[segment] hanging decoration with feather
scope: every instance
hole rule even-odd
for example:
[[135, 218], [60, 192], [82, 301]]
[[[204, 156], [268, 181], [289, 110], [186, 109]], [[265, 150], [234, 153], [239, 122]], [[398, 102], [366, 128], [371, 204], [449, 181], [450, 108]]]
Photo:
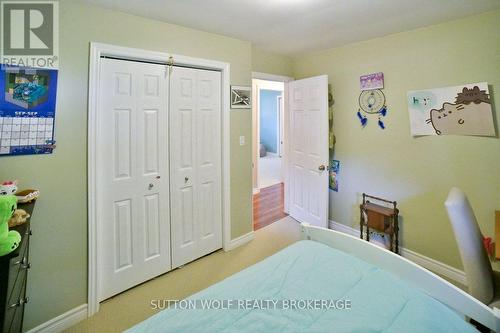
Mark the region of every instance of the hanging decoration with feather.
[[373, 115], [378, 115], [378, 126], [382, 129], [386, 128], [384, 120], [388, 112], [387, 109], [385, 96], [381, 89], [383, 86], [383, 73], [374, 73], [376, 74], [365, 75], [360, 78], [360, 84], [362, 91], [359, 97], [359, 109], [357, 113], [357, 116], [363, 128], [368, 124], [368, 116]]

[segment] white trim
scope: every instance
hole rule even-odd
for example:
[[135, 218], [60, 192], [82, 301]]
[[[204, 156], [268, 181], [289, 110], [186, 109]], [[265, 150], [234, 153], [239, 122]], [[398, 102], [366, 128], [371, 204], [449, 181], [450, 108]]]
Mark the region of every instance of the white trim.
[[427, 257], [423, 255], [408, 249], [400, 248], [402, 256], [417, 264], [418, 264], [440, 275], [457, 282], [464, 286], [467, 286], [467, 284], [465, 272], [453, 267], [431, 258]]
[[260, 189], [258, 188], [253, 188], [253, 193], [254, 195], [260, 193]]
[[265, 73], [259, 72], [252, 72], [252, 79], [257, 79], [270, 81], [287, 82], [292, 81], [295, 79], [294, 78], [287, 76], [278, 75]]
[[230, 241], [229, 246], [223, 250], [227, 251], [230, 251], [247, 243], [251, 241], [255, 238], [254, 231], [252, 231], [248, 233], [234, 239]]
[[290, 141], [289, 137], [290, 123], [289, 100], [289, 82], [284, 82], [283, 103], [283, 129], [283, 142], [284, 140], [282, 155], [282, 174], [284, 186], [284, 212], [289, 214], [289, 200], [290, 196], [289, 177], [289, 171], [288, 167], [290, 150]]
[[[459, 283], [464, 286], [467, 285], [465, 272], [441, 262], [405, 248], [399, 247], [400, 252], [402, 256], [415, 263], [440, 275]], [[329, 228], [331, 229], [357, 237], [361, 236], [360, 235], [360, 230], [356, 229], [334, 221], [329, 219]]]
[[281, 117], [280, 110], [280, 99], [281, 99], [283, 95], [283, 91], [281, 91], [281, 95], [276, 96], [276, 146], [276, 153], [275, 153], [279, 158], [281, 149], [280, 144], [281, 140], [280, 139], [281, 134], [280, 127], [280, 115]]
[[61, 332], [87, 318], [87, 304], [83, 304], [66, 312], [46, 322], [27, 331], [27, 333], [56, 333]]
[[468, 317], [473, 319], [496, 332], [500, 332], [500, 320], [499, 311], [490, 308], [461, 289], [437, 275], [417, 264], [399, 255], [357, 237], [329, 229], [317, 227], [302, 223], [301, 226], [301, 238], [317, 241], [348, 254], [357, 257], [390, 273], [396, 276], [409, 285], [416, 288], [458, 312], [466, 319]]
[[[260, 148], [259, 119], [258, 106], [260, 103], [258, 91], [258, 87], [257, 80], [252, 80], [252, 140], [251, 138], [252, 146], [252, 186], [258, 188], [259, 188], [259, 183], [258, 181], [259, 177], [258, 166], [259, 168]], [[253, 214], [252, 219], [253, 221]]]
[[[277, 153], [279, 157], [282, 157], [283, 153], [284, 141], [283, 131], [284, 123], [284, 102], [283, 104], [284, 98], [284, 92], [283, 90], [281, 95], [277, 96], [277, 123], [278, 121], [277, 128]], [[281, 175], [283, 180], [283, 171], [284, 167], [282, 162]]]
[[97, 145], [99, 141], [97, 128], [99, 124], [98, 111], [100, 71], [99, 73], [101, 56], [110, 56], [132, 60], [144, 60], [167, 64], [168, 58], [173, 57], [175, 64], [196, 68], [218, 70], [222, 72], [222, 181], [223, 248], [225, 251], [229, 248], [231, 240], [230, 199], [230, 64], [223, 62], [172, 54], [91, 42], [90, 47], [89, 82], [88, 115], [88, 239], [88, 313], [89, 317], [99, 310], [98, 293], [98, 268], [99, 238], [98, 225], [99, 209], [97, 205], [98, 200], [96, 197], [98, 161], [96, 157]]

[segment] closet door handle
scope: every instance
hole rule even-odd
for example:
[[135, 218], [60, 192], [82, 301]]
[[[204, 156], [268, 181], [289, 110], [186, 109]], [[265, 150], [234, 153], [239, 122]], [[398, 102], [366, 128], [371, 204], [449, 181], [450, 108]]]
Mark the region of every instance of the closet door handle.
[[26, 257], [23, 257], [22, 259], [15, 262], [14, 265], [19, 265], [23, 266], [26, 265], [27, 260]]
[[18, 307], [24, 304], [28, 303], [29, 299], [28, 297], [24, 297], [26, 298], [19, 299], [18, 302], [15, 303], [10, 305], [10, 308]]
[[186, 184], [189, 180], [189, 177], [185, 177], [184, 180]]
[[151, 190], [154, 186], [153, 182], [152, 184], [151, 182], [148, 186], [148, 189]]

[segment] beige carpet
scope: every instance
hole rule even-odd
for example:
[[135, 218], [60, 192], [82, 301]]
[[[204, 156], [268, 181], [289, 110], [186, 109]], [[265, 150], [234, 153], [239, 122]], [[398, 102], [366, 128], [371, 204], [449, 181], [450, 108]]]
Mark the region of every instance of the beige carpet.
[[179, 269], [172, 271], [118, 295], [102, 303], [98, 313], [65, 331], [75, 333], [89, 332], [94, 333], [107, 332], [105, 333], [121, 332], [142, 321], [158, 312], [150, 308], [151, 300], [176, 299], [182, 299], [208, 287], [213, 284], [245, 268], [258, 262], [301, 238], [300, 233], [299, 223], [289, 217], [285, 218], [255, 232], [254, 240], [230, 252], [225, 252], [221, 250], [190, 263]]

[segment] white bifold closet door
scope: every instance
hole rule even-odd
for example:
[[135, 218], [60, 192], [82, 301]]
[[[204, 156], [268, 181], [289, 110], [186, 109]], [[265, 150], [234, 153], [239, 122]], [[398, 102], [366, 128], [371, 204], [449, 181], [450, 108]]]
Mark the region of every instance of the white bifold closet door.
[[170, 85], [170, 130], [171, 204], [172, 268], [177, 267], [216, 250], [222, 247], [221, 145], [221, 72], [178, 67], [174, 67], [171, 72]]
[[102, 59], [100, 71], [100, 96], [98, 140], [98, 184], [99, 190], [97, 195], [99, 232], [98, 237], [100, 266], [99, 281], [99, 300], [103, 300], [170, 270], [171, 263], [169, 200], [168, 131], [168, 73], [165, 65], [143, 63], [123, 60]]

